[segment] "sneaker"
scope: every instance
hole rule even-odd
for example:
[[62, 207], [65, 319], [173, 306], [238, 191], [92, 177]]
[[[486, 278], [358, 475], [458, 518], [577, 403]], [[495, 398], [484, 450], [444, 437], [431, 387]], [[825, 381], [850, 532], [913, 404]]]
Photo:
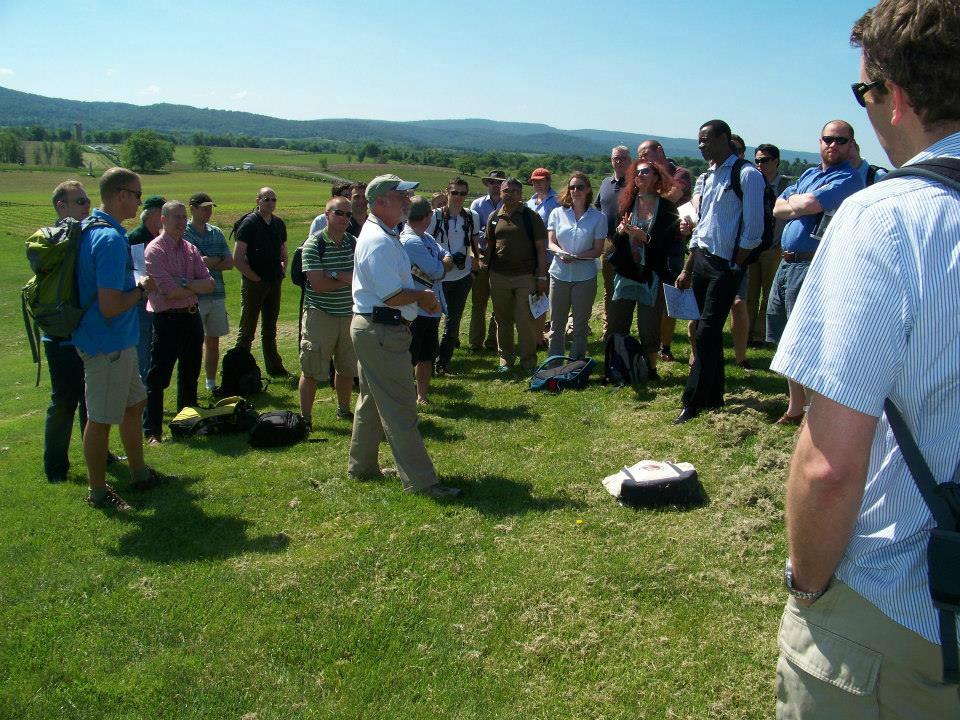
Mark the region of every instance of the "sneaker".
[[448, 371], [446, 365], [438, 362], [434, 367], [434, 376], [441, 377], [447, 375]]
[[126, 501], [122, 499], [110, 485], [106, 485], [106, 493], [98, 500], [94, 501], [92, 497], [88, 494], [84, 501], [89, 505], [94, 508], [107, 510], [110, 509], [120, 512], [128, 512], [133, 509]]
[[338, 408], [336, 412], [336, 418], [340, 420], [348, 420], [352, 422], [354, 419], [354, 414], [348, 409]]
[[158, 446], [162, 444], [162, 440], [161, 436], [151, 435], [146, 437], [146, 445], [153, 447]]
[[670, 347], [661, 345], [659, 352], [659, 359], [665, 361], [670, 362], [674, 362], [675, 360]]
[[746, 359], [736, 364], [741, 368], [746, 371], [751, 371], [754, 369], [751, 364], [749, 360]]
[[111, 452], [108, 452], [107, 457], [107, 464], [116, 464], [126, 462], [127, 458], [126, 456], [119, 456]]
[[148, 468], [148, 477], [140, 481], [135, 481], [131, 483], [131, 489], [136, 492], [141, 492], [150, 490], [178, 479], [176, 476], [170, 476], [161, 474], [151, 468]]
[[448, 498], [452, 498], [457, 496], [461, 493], [461, 489], [454, 487], [443, 485], [438, 482], [430, 486], [411, 491], [412, 494], [423, 495], [435, 499]]

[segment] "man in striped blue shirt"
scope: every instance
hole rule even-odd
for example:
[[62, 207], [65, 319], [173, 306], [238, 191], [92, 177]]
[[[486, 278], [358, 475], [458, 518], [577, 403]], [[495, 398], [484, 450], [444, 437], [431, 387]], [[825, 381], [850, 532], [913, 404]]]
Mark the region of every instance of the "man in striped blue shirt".
[[731, 175], [737, 156], [733, 150], [729, 125], [721, 120], [711, 120], [700, 127], [698, 144], [704, 159], [714, 164], [714, 169], [708, 172], [701, 195], [700, 218], [691, 238], [689, 256], [675, 283], [678, 288], [692, 287], [701, 313], [696, 328], [696, 353], [683, 396], [683, 409], [674, 422], [680, 424], [695, 418], [702, 409], [722, 407], [725, 383], [722, 330], [743, 278], [742, 264], [751, 250], [760, 244], [763, 228], [763, 200], [765, 181], [761, 173], [750, 163], [743, 164], [739, 174], [742, 199], [738, 198], [731, 183]]
[[[846, 199], [834, 218], [812, 264], [771, 368], [812, 390], [811, 406], [795, 447], [787, 488], [786, 510], [790, 557], [785, 578], [790, 594], [780, 627], [776, 714], [781, 718], [960, 718], [958, 686], [944, 683], [938, 617], [928, 587], [926, 550], [933, 518], [918, 490], [882, 410], [887, 397], [900, 409], [937, 482], [950, 481], [960, 461], [957, 429], [960, 424], [960, 356], [956, 350], [960, 330], [960, 192], [921, 176], [882, 181]], [[899, 167], [936, 157], [960, 158], [960, 5], [954, 0], [883, 0], [853, 25], [852, 43], [862, 49], [860, 80], [853, 88], [893, 165]]]

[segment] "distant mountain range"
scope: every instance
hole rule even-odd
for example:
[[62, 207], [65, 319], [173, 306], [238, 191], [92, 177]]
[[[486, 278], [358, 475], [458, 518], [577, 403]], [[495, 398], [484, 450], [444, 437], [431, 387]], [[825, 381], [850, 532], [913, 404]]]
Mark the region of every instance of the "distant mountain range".
[[[670, 156], [699, 157], [696, 140], [592, 129], [562, 130], [544, 124], [491, 121], [483, 119], [433, 120], [402, 122], [357, 119], [291, 120], [237, 111], [206, 109], [163, 103], [146, 106], [112, 102], [90, 102], [51, 98], [0, 87], [0, 126], [41, 125], [48, 127], [71, 127], [79, 121], [85, 129], [101, 130], [151, 128], [158, 131], [183, 135], [198, 132], [268, 138], [341, 140], [354, 142], [371, 140], [380, 142], [456, 150], [549, 153], [589, 156], [608, 153], [613, 146], [624, 143], [633, 151], [643, 139], [656, 136]], [[781, 149], [784, 160], [798, 158], [818, 163], [819, 157], [812, 153]]]

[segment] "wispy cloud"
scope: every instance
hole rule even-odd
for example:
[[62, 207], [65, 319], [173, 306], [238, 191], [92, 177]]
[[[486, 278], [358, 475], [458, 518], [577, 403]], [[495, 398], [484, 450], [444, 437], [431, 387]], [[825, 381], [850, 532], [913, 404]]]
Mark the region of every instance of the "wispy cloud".
[[232, 97], [234, 99], [243, 99], [247, 97], [249, 93], [247, 90], [243, 90], [233, 94]]
[[0, 67], [0, 76], [4, 76], [6, 77], [16, 75], [13, 69], [2, 67]]
[[138, 94], [146, 96], [155, 96], [159, 94], [161, 89], [159, 86], [151, 84], [139, 90]]

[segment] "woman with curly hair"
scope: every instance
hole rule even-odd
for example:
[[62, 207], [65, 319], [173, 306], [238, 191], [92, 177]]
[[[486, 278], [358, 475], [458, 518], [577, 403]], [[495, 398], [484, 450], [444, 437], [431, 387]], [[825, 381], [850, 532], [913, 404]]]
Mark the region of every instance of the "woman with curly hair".
[[668, 262], [671, 244], [678, 241], [679, 219], [676, 205], [665, 197], [672, 190], [674, 182], [665, 166], [651, 160], [638, 160], [633, 162], [627, 174], [627, 180], [619, 198], [620, 223], [613, 239], [614, 250], [609, 259], [615, 270], [614, 289], [608, 319], [608, 328], [611, 333], [629, 334], [634, 312], [636, 308], [638, 335], [648, 362], [651, 380], [658, 379], [656, 368], [659, 344], [660, 319], [663, 306], [662, 282], [672, 283], [675, 279]]
[[601, 256], [607, 229], [606, 216], [592, 206], [593, 193], [589, 178], [583, 172], [577, 171], [572, 173], [559, 199], [560, 205], [552, 210], [547, 221], [549, 250], [554, 254], [549, 268], [551, 324], [549, 351], [550, 356], [564, 354], [567, 320], [572, 308], [573, 328], [570, 358], [583, 359], [586, 353], [588, 326], [592, 306], [596, 295], [598, 266], [595, 259]]

